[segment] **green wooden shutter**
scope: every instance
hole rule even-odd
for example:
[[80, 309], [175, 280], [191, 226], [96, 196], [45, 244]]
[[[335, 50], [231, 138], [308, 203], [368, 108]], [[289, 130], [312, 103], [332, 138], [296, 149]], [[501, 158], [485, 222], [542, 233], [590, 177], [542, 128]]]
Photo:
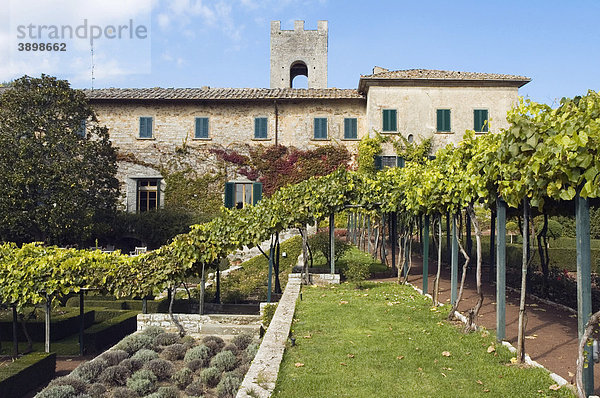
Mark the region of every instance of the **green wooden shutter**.
[[146, 118], [142, 117], [140, 117], [139, 122], [140, 123], [139, 130], [139, 137], [141, 138], [145, 138], [146, 126]]
[[440, 132], [450, 132], [451, 130], [451, 123], [450, 117], [451, 111], [448, 109], [438, 109], [437, 112], [437, 131]]
[[82, 120], [80, 123], [80, 125], [76, 132], [76, 134], [82, 137], [85, 137], [86, 133], [86, 120]]
[[344, 138], [347, 139], [356, 139], [357, 137], [357, 119], [355, 118], [345, 118], [344, 121]]
[[140, 117], [140, 126], [139, 137], [142, 138], [152, 138], [152, 130], [153, 118], [151, 117]]
[[209, 128], [209, 119], [206, 117], [199, 117], [194, 120], [196, 120], [195, 131], [195, 138], [208, 138]]
[[383, 119], [383, 123], [382, 130], [385, 131], [397, 131], [397, 117], [396, 110], [394, 109], [384, 109], [382, 115]]
[[255, 118], [254, 134], [254, 138], [257, 139], [266, 139], [267, 137], [267, 123], [268, 119], [263, 117], [259, 117]]
[[382, 117], [383, 117], [383, 121], [382, 130], [385, 131], [389, 131], [389, 111], [387, 110], [383, 110]]
[[314, 118], [314, 139], [327, 139], [327, 118]]
[[235, 183], [233, 182], [226, 182], [225, 187], [225, 207], [229, 209], [235, 208]]
[[161, 185], [161, 179], [157, 180], [157, 193], [156, 208], [157, 210], [161, 208], [160, 203], [161, 197], [160, 199]]
[[479, 132], [487, 132], [488, 130], [488, 124], [486, 123], [488, 119], [488, 111], [484, 109], [483, 110], [479, 109], [481, 110], [474, 110], [474, 131]]
[[399, 156], [398, 156], [396, 160], [397, 166], [398, 168], [402, 168], [405, 167], [405, 159], [403, 157]]
[[382, 165], [382, 156], [376, 155], [374, 158], [374, 166], [376, 170], [382, 170], [383, 166]]
[[486, 110], [484, 110], [480, 113], [482, 113], [482, 122], [481, 120], [482, 126], [482, 130], [483, 132], [487, 132], [488, 130], [488, 111]]
[[263, 184], [259, 182], [254, 182], [253, 185], [253, 192], [252, 201], [253, 205], [256, 205], [262, 198], [262, 190]]

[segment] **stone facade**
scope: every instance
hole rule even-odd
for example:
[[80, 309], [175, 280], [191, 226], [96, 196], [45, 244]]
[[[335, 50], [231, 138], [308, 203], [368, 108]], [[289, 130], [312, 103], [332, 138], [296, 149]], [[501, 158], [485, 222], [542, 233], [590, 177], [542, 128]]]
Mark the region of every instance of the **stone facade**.
[[[439, 87], [421, 86], [399, 87], [385, 87], [377, 86], [369, 89], [369, 93], [367, 97], [366, 118], [367, 125], [372, 127], [372, 131], [377, 131], [387, 134], [381, 130], [383, 123], [382, 119], [383, 109], [397, 109], [397, 131], [391, 134], [400, 134], [407, 138], [411, 135], [417, 141], [426, 138], [433, 138], [434, 151], [451, 143], [456, 144], [461, 141], [465, 131], [474, 129], [474, 109], [483, 109], [488, 111], [489, 119], [489, 131], [496, 131], [509, 126], [506, 120], [506, 113], [518, 100], [518, 90], [511, 87]], [[437, 113], [438, 109], [450, 109], [451, 121], [451, 132], [437, 132]], [[393, 153], [391, 146], [386, 154]]]
[[[313, 98], [308, 100], [283, 99], [227, 102], [223, 101], [208, 103], [201, 101], [194, 103], [175, 103], [166, 101], [147, 103], [132, 103], [121, 101], [110, 101], [96, 102], [94, 106], [101, 123], [109, 128], [112, 143], [121, 150], [134, 152], [142, 158], [154, 162], [158, 162], [160, 153], [155, 148], [167, 146], [173, 148], [185, 144], [195, 148], [213, 146], [230, 147], [245, 144], [261, 144], [270, 145], [277, 144], [307, 149], [324, 144], [341, 143], [355, 149], [357, 143], [368, 131], [365, 116], [365, 98], [339, 99], [325, 99]], [[323, 117], [328, 119], [328, 139], [313, 139], [314, 117]], [[139, 138], [139, 117], [153, 117], [153, 138]], [[344, 140], [344, 118], [357, 118], [357, 139]], [[208, 118], [208, 138], [195, 139], [195, 120], [198, 116]], [[255, 138], [255, 118], [267, 118], [267, 138]]]
[[271, 65], [270, 88], [291, 88], [295, 76], [302, 75], [308, 78], [308, 88], [327, 88], [327, 65], [328, 43], [328, 21], [318, 21], [318, 30], [304, 30], [304, 21], [295, 21], [294, 30], [281, 30], [280, 21], [271, 21], [271, 41], [270, 45], [271, 51]]
[[[341, 144], [356, 154], [360, 139], [377, 133], [398, 134], [416, 141], [432, 137], [434, 150], [461, 141], [465, 131], [474, 129], [475, 112], [485, 112], [490, 131], [507, 127], [506, 114], [518, 99], [518, 89], [531, 80], [524, 76], [414, 69], [392, 71], [376, 66], [371, 75], [361, 75], [357, 89], [327, 88], [327, 52], [328, 28], [327, 21], [319, 21], [317, 30], [304, 30], [304, 21], [296, 21], [294, 30], [281, 30], [279, 20], [271, 24], [271, 88], [254, 88], [246, 89], [205, 87], [184, 89], [151, 88], [147, 89], [103, 89], [86, 92], [97, 113], [100, 123], [108, 126], [112, 143], [118, 148], [121, 157], [119, 176], [122, 186], [124, 209], [136, 211], [139, 179], [161, 179], [160, 170], [172, 154], [183, 148], [192, 149], [189, 161], [199, 173], [214, 171], [216, 157], [209, 150], [214, 147], [237, 149], [254, 145], [269, 145], [278, 144], [306, 149], [326, 144]], [[290, 89], [294, 74], [307, 74], [309, 89]], [[394, 111], [394, 131], [383, 131], [383, 112]], [[438, 109], [449, 118], [449, 131], [438, 131]], [[204, 132], [196, 138], [197, 118], [203, 119]], [[383, 147], [383, 156], [394, 156], [394, 148], [389, 144]], [[151, 131], [142, 132], [142, 117], [151, 121]], [[162, 183], [159, 196], [164, 199], [164, 187]], [[308, 69], [297, 68], [301, 63]]]

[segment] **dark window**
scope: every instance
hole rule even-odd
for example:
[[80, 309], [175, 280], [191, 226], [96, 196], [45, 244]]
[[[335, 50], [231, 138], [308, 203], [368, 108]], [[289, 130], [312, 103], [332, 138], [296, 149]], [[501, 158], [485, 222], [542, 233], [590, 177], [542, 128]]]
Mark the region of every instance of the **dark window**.
[[160, 179], [141, 179], [137, 181], [137, 212], [144, 212], [158, 209], [160, 205], [159, 201], [160, 199]]
[[328, 138], [327, 131], [327, 118], [314, 118], [314, 139], [326, 139]]
[[344, 121], [344, 138], [347, 139], [357, 139], [357, 119], [355, 118], [345, 118]]
[[225, 185], [225, 208], [242, 208], [250, 204], [255, 204], [262, 199], [262, 183], [258, 182], [227, 182]]
[[382, 156], [376, 155], [374, 159], [374, 166], [376, 170], [381, 170], [387, 167], [396, 167], [403, 168], [405, 165], [405, 161], [403, 157], [397, 156]]
[[384, 109], [382, 113], [383, 121], [382, 130], [385, 132], [397, 131], [397, 111], [394, 109]]
[[76, 132], [78, 136], [85, 137], [86, 135], [86, 120], [82, 120], [78, 129]]
[[209, 138], [209, 118], [207, 117], [199, 117], [195, 118], [195, 138], [200, 139], [205, 139]]
[[449, 109], [438, 109], [437, 112], [437, 131], [440, 132], [450, 132], [451, 130], [451, 121], [450, 117], [451, 113]]
[[139, 122], [140, 120], [139, 138], [152, 138], [153, 136], [153, 118], [151, 117], [140, 117]]
[[268, 119], [265, 117], [258, 117], [254, 119], [254, 138], [257, 139], [266, 139], [267, 137], [268, 130], [267, 129], [267, 125]]
[[474, 131], [477, 132], [487, 132], [488, 130], [488, 110], [482, 109], [478, 109], [474, 110]]

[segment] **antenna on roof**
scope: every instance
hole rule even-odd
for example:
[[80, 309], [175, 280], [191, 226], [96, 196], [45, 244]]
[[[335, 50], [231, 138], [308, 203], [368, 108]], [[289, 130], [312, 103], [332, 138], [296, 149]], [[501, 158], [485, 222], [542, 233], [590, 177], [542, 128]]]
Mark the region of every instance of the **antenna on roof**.
[[94, 86], [94, 79], [95, 81], [94, 72], [95, 65], [94, 62], [94, 50], [93, 43], [92, 41], [91, 48], [91, 89], [93, 92]]

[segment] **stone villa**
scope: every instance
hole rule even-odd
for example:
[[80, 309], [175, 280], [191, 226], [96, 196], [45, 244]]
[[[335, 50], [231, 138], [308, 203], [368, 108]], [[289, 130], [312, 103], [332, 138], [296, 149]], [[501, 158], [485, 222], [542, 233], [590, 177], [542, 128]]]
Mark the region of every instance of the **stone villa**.
[[[500, 74], [413, 69], [392, 71], [375, 66], [372, 74], [360, 76], [357, 89], [327, 88], [328, 22], [319, 20], [317, 30], [304, 30], [304, 21], [295, 21], [294, 30], [281, 30], [279, 20], [271, 23], [271, 57], [270, 88], [118, 88], [85, 90], [97, 112], [100, 122], [109, 128], [111, 139], [120, 151], [143, 161], [135, 162], [125, 156], [119, 161], [119, 177], [122, 182], [123, 204], [128, 211], [143, 211], [162, 206], [164, 183], [158, 169], [151, 165], [161, 163], [160, 149], [173, 149], [185, 142], [187, 146], [207, 150], [214, 146], [232, 148], [248, 145], [277, 144], [306, 148], [338, 142], [355, 152], [361, 138], [376, 131], [386, 134], [401, 134], [409, 140], [433, 137], [434, 149], [459, 140], [467, 129], [485, 133], [490, 125], [493, 129], [507, 127], [506, 113], [518, 99], [518, 88], [531, 81], [528, 77]], [[292, 88], [295, 76], [307, 76], [307, 89]], [[392, 148], [385, 148], [383, 164], [396, 164]]]

